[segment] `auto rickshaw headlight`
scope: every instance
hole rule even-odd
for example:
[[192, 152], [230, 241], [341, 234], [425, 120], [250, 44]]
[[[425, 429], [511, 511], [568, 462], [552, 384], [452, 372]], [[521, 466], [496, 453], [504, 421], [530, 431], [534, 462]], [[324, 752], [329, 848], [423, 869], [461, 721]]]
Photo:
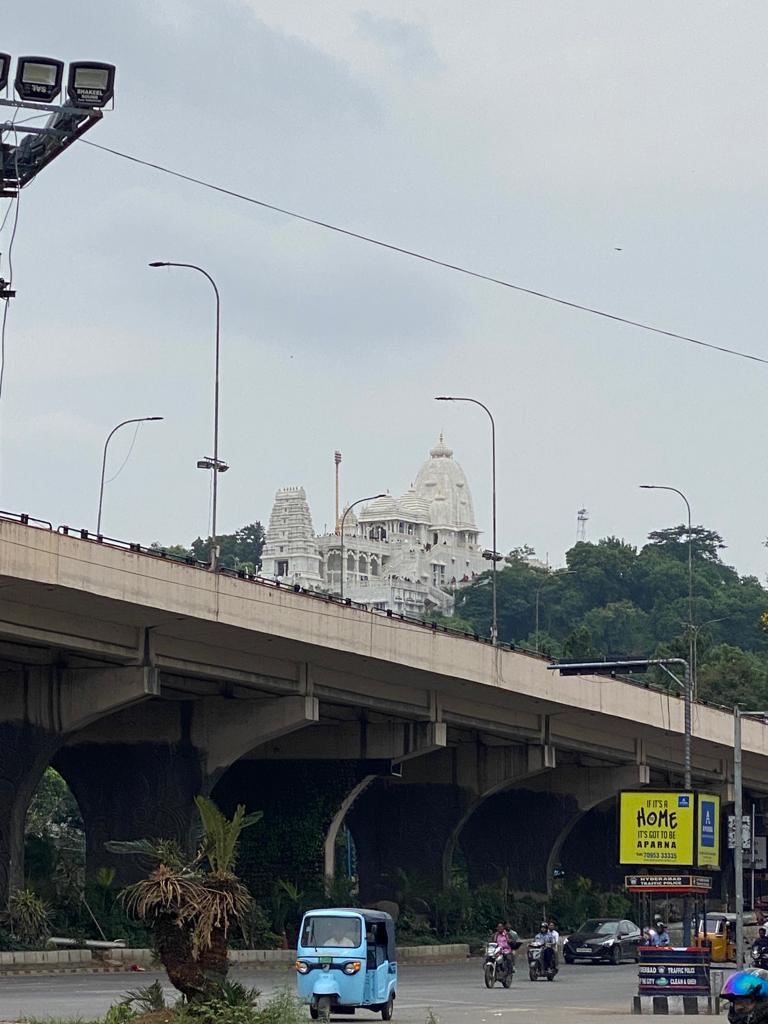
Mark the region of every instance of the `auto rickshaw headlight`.
[[295, 968], [298, 973], [304, 974], [308, 973], [309, 969], [309, 965], [307, 962], [300, 960], [296, 960], [295, 964]]
[[348, 975], [353, 975], [359, 972], [361, 968], [361, 961], [349, 961], [344, 964], [343, 968], [343, 972]]

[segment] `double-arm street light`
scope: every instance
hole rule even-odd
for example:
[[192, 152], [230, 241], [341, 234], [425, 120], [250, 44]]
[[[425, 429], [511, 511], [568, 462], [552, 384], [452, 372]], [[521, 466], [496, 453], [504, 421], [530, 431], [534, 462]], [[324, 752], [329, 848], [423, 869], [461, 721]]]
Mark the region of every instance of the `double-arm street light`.
[[159, 421], [164, 418], [160, 416], [145, 417], [128, 419], [117, 424], [111, 431], [107, 437], [104, 445], [101, 474], [97, 521], [97, 535], [101, 535], [101, 527], [106, 465], [108, 446], [114, 434], [123, 426], [133, 423], [140, 424], [144, 422], [155, 421]]
[[743, 916], [744, 906], [743, 877], [743, 831], [742, 827], [743, 811], [742, 743], [741, 724], [743, 718], [764, 719], [768, 718], [768, 711], [742, 711], [738, 705], [734, 705], [734, 807], [735, 829], [734, 860], [736, 928], [736, 970], [742, 970], [744, 963], [744, 927]]
[[218, 473], [228, 471], [228, 464], [220, 460], [218, 455], [219, 429], [219, 389], [220, 367], [220, 294], [213, 277], [205, 270], [199, 266], [187, 263], [164, 261], [153, 261], [148, 265], [153, 268], [172, 267], [191, 269], [203, 275], [212, 286], [215, 296], [215, 354], [214, 389], [213, 456], [202, 459], [196, 463], [199, 468], [213, 471], [211, 538], [211, 570], [217, 572], [219, 555], [217, 537]]
[[497, 550], [496, 480], [496, 453], [495, 422], [493, 416], [488, 408], [483, 402], [471, 397], [445, 396], [437, 396], [435, 400], [439, 401], [466, 402], [474, 404], [483, 409], [489, 418], [491, 427], [492, 490], [492, 550], [490, 556], [492, 563], [492, 606], [491, 641], [495, 646], [498, 641], [497, 602], [497, 575], [496, 564], [501, 558]]
[[341, 562], [340, 585], [340, 596], [343, 601], [344, 598], [344, 582], [345, 576], [344, 553], [344, 527], [347, 514], [356, 506], [363, 503], [385, 497], [384, 493], [359, 499], [347, 506], [341, 518], [341, 529], [340, 552]]

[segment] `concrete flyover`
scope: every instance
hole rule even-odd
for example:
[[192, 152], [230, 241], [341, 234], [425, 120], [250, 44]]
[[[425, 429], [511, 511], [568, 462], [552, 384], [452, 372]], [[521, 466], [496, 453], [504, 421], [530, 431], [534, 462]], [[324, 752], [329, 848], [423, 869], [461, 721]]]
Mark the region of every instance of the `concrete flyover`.
[[[454, 850], [461, 846], [471, 878], [487, 882], [494, 873], [519, 880], [519, 890], [545, 892], [559, 851], [581, 816], [607, 803], [624, 786], [679, 784], [682, 765], [683, 703], [669, 694], [604, 677], [561, 678], [546, 670], [546, 660], [260, 581], [233, 578], [150, 554], [0, 518], [0, 896], [19, 884], [23, 876], [23, 825], [28, 803], [47, 764], [54, 763], [72, 786], [86, 823], [89, 870], [108, 862], [103, 840], [154, 835], [188, 836], [194, 794], [209, 791], [226, 807], [240, 801], [269, 810], [283, 847], [265, 855], [261, 885], [274, 870], [286, 877], [333, 869], [334, 838], [342, 824], [348, 824], [357, 845], [362, 896], [389, 896], [397, 870], [439, 887], [448, 875]], [[717, 708], [695, 705], [693, 760], [695, 781], [727, 793], [732, 764], [732, 718]], [[768, 729], [750, 720], [744, 726], [744, 783], [757, 795], [768, 793]], [[318, 833], [298, 862], [282, 863], [292, 842], [291, 823]], [[502, 821], [505, 840], [500, 855], [487, 856]], [[389, 776], [392, 762], [402, 765], [402, 778]], [[534, 845], [514, 841], [535, 833]], [[133, 869], [123, 862], [121, 878]]]

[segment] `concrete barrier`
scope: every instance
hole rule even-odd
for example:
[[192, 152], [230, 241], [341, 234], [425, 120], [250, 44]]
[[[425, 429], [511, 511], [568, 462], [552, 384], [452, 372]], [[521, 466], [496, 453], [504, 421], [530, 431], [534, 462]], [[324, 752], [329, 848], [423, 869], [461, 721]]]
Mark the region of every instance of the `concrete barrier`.
[[0, 967], [37, 965], [56, 966], [66, 966], [89, 965], [93, 960], [92, 952], [87, 949], [70, 949], [66, 950], [49, 950], [17, 952], [0, 952]]
[[[0, 952], [0, 970], [18, 967], [31, 968], [72, 968], [97, 966], [102, 963], [121, 964], [127, 967], [132, 964], [148, 967], [155, 963], [155, 955], [150, 948], [114, 948], [107, 951], [96, 952], [89, 949], [76, 949], [15, 952]], [[465, 944], [426, 945], [397, 947], [398, 962], [445, 958], [464, 959], [469, 956], [469, 946]], [[296, 958], [295, 950], [271, 950], [246, 949], [229, 951], [229, 960], [232, 965], [265, 965], [293, 964]]]

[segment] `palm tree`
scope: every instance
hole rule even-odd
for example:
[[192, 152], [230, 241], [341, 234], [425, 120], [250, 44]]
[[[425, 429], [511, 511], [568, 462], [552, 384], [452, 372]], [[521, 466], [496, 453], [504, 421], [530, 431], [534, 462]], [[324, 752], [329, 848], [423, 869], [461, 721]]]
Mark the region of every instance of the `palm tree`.
[[244, 806], [239, 804], [232, 819], [227, 819], [211, 800], [199, 795], [195, 801], [200, 815], [201, 835], [197, 853], [190, 862], [176, 842], [165, 840], [144, 840], [106, 843], [111, 852], [146, 856], [157, 865], [146, 878], [124, 889], [120, 897], [129, 913], [148, 924], [152, 929], [158, 954], [172, 984], [191, 1002], [205, 1001], [219, 994], [227, 974], [227, 936], [231, 923], [243, 919], [251, 903], [250, 894], [234, 873], [238, 841], [243, 830], [257, 823], [262, 817], [262, 811], [246, 815]]

